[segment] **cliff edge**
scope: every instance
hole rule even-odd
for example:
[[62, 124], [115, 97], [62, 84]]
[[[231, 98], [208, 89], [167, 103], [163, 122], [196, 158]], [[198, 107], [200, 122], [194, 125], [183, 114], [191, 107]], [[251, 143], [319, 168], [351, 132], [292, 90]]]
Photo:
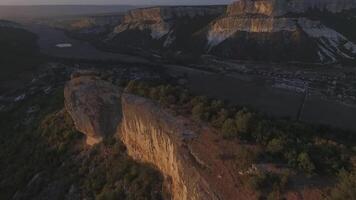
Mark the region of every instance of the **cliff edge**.
[[87, 144], [92, 145], [98, 143], [108, 136], [112, 136], [116, 133], [116, 129], [121, 119], [121, 105], [120, 101], [121, 93], [119, 89], [110, 83], [100, 79], [101, 78], [97, 74], [89, 72], [79, 72], [79, 74], [73, 75], [70, 81], [66, 84], [64, 92], [65, 104], [66, 109], [73, 119], [77, 130], [85, 134], [87, 138]]
[[237, 177], [238, 174], [234, 173], [234, 166], [232, 161], [220, 159], [232, 144], [220, 143], [217, 135], [212, 130], [207, 127], [200, 127], [185, 118], [177, 117], [162, 109], [158, 105], [147, 99], [133, 95], [128, 94], [124, 94], [122, 98], [123, 114], [123, 120], [121, 130], [121, 138], [127, 148], [129, 155], [142, 162], [150, 163], [155, 166], [162, 172], [165, 179], [165, 184], [171, 189], [172, 199], [179, 200], [195, 199], [214, 200], [222, 199], [226, 200], [247, 199], [255, 199], [254, 194], [243, 187]]

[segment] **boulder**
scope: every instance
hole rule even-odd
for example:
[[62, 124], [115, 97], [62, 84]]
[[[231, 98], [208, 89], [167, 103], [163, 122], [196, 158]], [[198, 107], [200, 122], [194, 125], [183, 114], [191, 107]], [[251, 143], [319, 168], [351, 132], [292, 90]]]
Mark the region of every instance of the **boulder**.
[[121, 119], [121, 102], [120, 104], [121, 93], [120, 89], [109, 82], [102, 80], [94, 73], [87, 73], [87, 72], [81, 75], [75, 74], [70, 81], [66, 84], [64, 92], [65, 104], [66, 109], [71, 116], [76, 126], [77, 130], [85, 134], [87, 138], [87, 144], [92, 145], [101, 141], [106, 137], [114, 135]]

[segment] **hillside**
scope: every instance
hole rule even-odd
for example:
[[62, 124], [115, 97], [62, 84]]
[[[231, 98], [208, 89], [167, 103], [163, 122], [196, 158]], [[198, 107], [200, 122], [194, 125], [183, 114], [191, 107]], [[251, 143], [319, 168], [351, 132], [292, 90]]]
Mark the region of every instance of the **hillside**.
[[0, 91], [8, 88], [6, 87], [13, 85], [11, 82], [15, 79], [22, 79], [21, 77], [27, 73], [30, 73], [40, 64], [41, 60], [39, 53], [39, 50], [37, 46], [37, 36], [27, 31], [21, 27], [21, 25], [8, 21], [0, 20], [0, 53], [1, 57], [0, 64], [0, 78], [1, 82]]
[[[124, 93], [117, 93], [118, 87], [100, 79], [98, 74], [85, 72], [77, 74], [67, 83], [65, 99], [66, 107], [78, 130], [82, 131], [87, 139], [86, 143], [91, 146], [114, 136], [121, 140], [126, 147], [128, 155], [139, 162], [153, 165], [163, 176], [165, 192], [169, 194], [173, 200], [206, 199], [259, 199], [263, 198], [278, 199], [323, 199], [325, 195], [331, 195], [333, 199], [343, 195], [353, 195], [342, 192], [351, 190], [352, 186], [344, 186], [342, 190], [335, 180], [339, 172], [347, 173], [344, 169], [351, 170], [350, 175], [354, 169], [353, 159], [355, 155], [352, 148], [355, 138], [352, 134], [338, 130], [331, 130], [291, 121], [270, 119], [244, 108], [236, 107], [232, 108], [219, 101], [191, 95], [188, 91], [178, 87], [167, 85], [152, 85], [143, 82], [131, 81], [127, 84]], [[95, 86], [95, 92], [85, 93]], [[117, 106], [122, 106], [119, 112]]]

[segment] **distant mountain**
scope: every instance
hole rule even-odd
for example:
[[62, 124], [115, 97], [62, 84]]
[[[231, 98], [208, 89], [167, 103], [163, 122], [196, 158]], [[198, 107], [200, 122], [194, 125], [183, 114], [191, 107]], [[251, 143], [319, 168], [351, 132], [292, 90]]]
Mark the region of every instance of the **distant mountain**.
[[[210, 24], [207, 34], [208, 42], [208, 52], [225, 57], [231, 57], [240, 59], [297, 61], [318, 62], [334, 62], [343, 59], [354, 59], [356, 54], [356, 47], [353, 38], [348, 38], [340, 32], [339, 28], [343, 29], [344, 34], [352, 30], [351, 26], [347, 29], [335, 26], [341, 22], [345, 22], [350, 21], [350, 25], [356, 23], [356, 12], [346, 12], [356, 9], [356, 4], [354, 0], [320, 1], [316, 0], [310, 1], [285, 0], [267, 1], [269, 0], [259, 1], [241, 0], [229, 6], [224, 16]], [[328, 26], [332, 24], [327, 22], [331, 19], [339, 20], [332, 26]]]
[[117, 5], [107, 5], [103, 6], [89, 5], [42, 5], [40, 6], [0, 6], [0, 19], [21, 20], [30, 20], [36, 18], [61, 17], [59, 16], [77, 16], [84, 15], [101, 14], [116, 13], [120, 13], [125, 12], [131, 9], [138, 8], [133, 6]]
[[156, 7], [133, 10], [124, 16], [123, 22], [117, 26], [105, 41], [105, 45], [111, 50], [130, 51], [136, 51], [140, 49], [165, 52], [163, 54], [174, 54], [178, 52], [201, 53], [204, 49], [204, 41], [198, 33], [205, 29], [212, 21], [224, 13], [226, 6], [178, 6], [176, 7]]
[[37, 47], [36, 41], [37, 37], [35, 34], [29, 32], [24, 29], [18, 24], [10, 21], [0, 20], [0, 53], [2, 57], [1, 62], [12, 62], [12, 58], [21, 56], [22, 58], [26, 57], [30, 57], [32, 55], [36, 53]]
[[7, 88], [7, 84], [5, 82], [9, 80], [10, 81], [18, 80], [20, 75], [21, 76], [27, 72], [31, 72], [33, 68], [37, 66], [40, 61], [40, 56], [39, 49], [37, 45], [37, 36], [34, 34], [29, 32], [24, 29], [18, 24], [10, 21], [0, 20], [0, 53], [1, 57], [0, 62], [0, 91]]
[[246, 60], [327, 63], [331, 63], [346, 60], [354, 60], [356, 56], [356, 30], [352, 27], [356, 27], [356, 0], [261, 0], [257, 1], [251, 0], [240, 0], [226, 7], [222, 6], [200, 7], [158, 7], [139, 9], [128, 12], [124, 19], [105, 40], [105, 44], [109, 50], [130, 51], [145, 50], [163, 54], [184, 55], [190, 55], [211, 54], [222, 57]]

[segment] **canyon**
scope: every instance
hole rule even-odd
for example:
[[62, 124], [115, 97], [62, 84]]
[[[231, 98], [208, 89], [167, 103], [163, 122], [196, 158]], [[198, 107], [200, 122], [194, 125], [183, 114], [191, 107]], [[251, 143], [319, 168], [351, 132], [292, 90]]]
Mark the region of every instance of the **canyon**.
[[178, 52], [182, 54], [210, 54], [222, 57], [246, 60], [279, 61], [298, 61], [314, 63], [332, 63], [343, 60], [354, 60], [356, 52], [355, 38], [349, 38], [339, 32], [339, 27], [335, 25], [336, 21], [331, 23], [327, 20], [332, 16], [340, 16], [345, 20], [355, 23], [354, 11], [356, 6], [355, 0], [325, 1], [301, 1], [267, 0], [254, 1], [248, 0], [241, 0], [225, 7], [214, 6], [209, 8], [193, 7], [163, 7], [145, 8], [131, 11], [126, 14], [122, 23], [115, 27], [113, 31], [105, 41], [111, 50], [120, 50], [123, 46], [135, 49], [143, 49], [162, 52], [167, 51]]
[[[340, 199], [352, 199], [355, 169], [355, 146], [356, 72], [355, 68], [356, 50], [355, 29], [351, 28], [356, 22], [356, 0], [240, 0], [226, 6], [162, 6], [134, 9], [126, 12], [95, 15], [41, 18], [22, 25], [0, 19], [0, 49], [4, 58], [0, 62], [5, 68], [1, 74], [0, 103], [1, 145], [0, 199], [108, 199], [187, 200], [286, 199], [290, 200], [339, 199], [337, 195], [350, 195]], [[19, 80], [28, 70], [32, 73], [23, 81], [27, 84], [2, 84]]]
[[356, 54], [356, 41], [354, 30], [346, 28], [356, 24], [356, 4], [354, 0], [321, 1], [317, 0], [310, 1], [284, 0], [240, 0], [226, 6], [164, 6], [133, 9], [119, 15], [95, 16], [56, 20], [51, 19], [41, 23], [65, 30], [73, 37], [90, 41], [101, 49], [113, 52], [125, 53], [155, 57], [159, 56], [168, 59], [177, 57], [183, 60], [193, 59], [197, 60], [203, 55], [213, 55], [223, 58], [254, 61], [277, 62], [296, 62], [325, 64], [354, 61]]
[[[155, 101], [125, 92], [119, 92], [119, 87], [99, 78], [98, 74], [77, 71], [65, 88], [65, 101], [66, 107], [78, 130], [86, 135], [88, 145], [93, 145], [92, 141], [93, 135], [101, 136], [101, 140], [95, 140], [96, 144], [113, 136], [120, 139], [127, 148], [127, 153], [136, 161], [152, 165], [160, 171], [164, 178], [164, 191], [169, 198], [176, 200], [204, 200], [209, 199], [213, 200], [224, 199], [228, 200], [243, 199], [258, 199], [260, 194], [248, 187], [243, 181], [249, 176], [261, 173], [283, 173], [288, 169], [272, 164], [253, 164], [245, 169], [239, 167], [243, 161], [232, 158], [242, 154], [244, 147], [255, 151], [256, 147], [232, 140], [222, 140], [216, 130], [208, 125], [194, 121], [188, 117], [173, 114], [171, 110], [164, 108]], [[309, 185], [307, 188], [291, 188], [283, 195], [288, 199], [321, 199], [323, 187]], [[72, 106], [77, 102], [90, 102], [78, 107], [81, 109], [72, 110]], [[113, 114], [122, 115], [122, 120], [111, 121]], [[91, 110], [102, 107], [107, 110], [98, 112], [91, 112]], [[91, 129], [90, 126], [105, 127], [105, 129]], [[94, 93], [90, 89], [94, 83], [96, 88]], [[111, 97], [112, 101], [98, 100]], [[105, 130], [117, 130], [114, 134], [110, 132]], [[92, 120], [85, 120], [88, 116]], [[119, 112], [118, 106], [122, 108]]]

